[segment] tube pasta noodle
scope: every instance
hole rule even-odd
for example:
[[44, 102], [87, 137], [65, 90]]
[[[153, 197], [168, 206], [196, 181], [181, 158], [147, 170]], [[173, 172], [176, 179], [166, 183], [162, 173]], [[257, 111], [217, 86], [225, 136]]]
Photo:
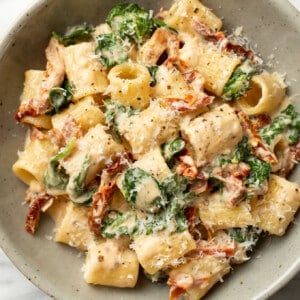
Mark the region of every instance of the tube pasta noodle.
[[237, 264], [247, 261], [262, 232], [282, 236], [287, 230], [300, 206], [299, 183], [289, 181], [288, 177], [299, 159], [300, 116], [286, 94], [286, 86], [279, 75], [265, 70], [260, 60], [253, 51], [222, 31], [222, 20], [198, 0], [175, 0], [169, 9], [161, 9], [157, 16], [135, 4], [119, 4], [109, 13], [105, 23], [93, 25], [83, 24], [70, 29], [64, 34], [54, 33], [46, 50], [46, 70], [29, 70], [25, 72], [24, 88], [15, 118], [30, 128], [24, 146], [12, 168], [16, 176], [28, 186], [25, 199], [29, 205], [24, 228], [30, 233], [35, 233], [41, 213], [47, 211], [55, 224], [54, 241], [74, 247], [85, 254], [83, 277], [87, 284], [127, 288], [133, 288], [137, 285], [140, 269], [153, 281], [165, 280], [170, 289], [169, 299], [200, 299]]
[[163, 103], [157, 101], [152, 103], [149, 107], [140, 113], [128, 118], [125, 116], [120, 118], [118, 127], [121, 134], [126, 138], [132, 149], [132, 153], [137, 156], [144, 154], [153, 147], [158, 146], [168, 140], [178, 135], [178, 118], [177, 113], [163, 106]]
[[[20, 106], [26, 106], [31, 102], [37, 102], [40, 95], [40, 92], [43, 87], [43, 82], [45, 81], [46, 77], [45, 71], [39, 70], [29, 70], [25, 72], [25, 78], [23, 92], [21, 96], [21, 102]], [[35, 127], [43, 129], [51, 129], [51, 120], [50, 116], [46, 115], [39, 115], [37, 116], [24, 116], [21, 121], [24, 123], [33, 125]]]
[[56, 227], [55, 237], [55, 241], [58, 242], [64, 243], [83, 251], [86, 251], [89, 246], [93, 240], [93, 236], [89, 230], [88, 225], [88, 216], [90, 212], [90, 209], [85, 207], [76, 206], [71, 202], [69, 202], [66, 208], [65, 213], [62, 219], [59, 223], [59, 226]]
[[163, 65], [159, 66], [156, 75], [157, 84], [152, 88], [151, 94], [153, 98], [164, 98], [168, 97], [175, 98], [183, 98], [190, 93], [190, 88], [188, 84], [184, 79], [182, 74], [176, 68], [170, 69]]
[[215, 192], [215, 194], [207, 196], [209, 197], [204, 196], [199, 201], [197, 206], [199, 210], [199, 214], [201, 219], [205, 226], [214, 230], [215, 231], [221, 229], [238, 228], [250, 226], [255, 225], [253, 217], [251, 213], [251, 207], [249, 201], [244, 201], [233, 207], [228, 207], [223, 199], [221, 194]]
[[69, 107], [59, 114], [54, 115], [52, 118], [52, 122], [53, 128], [58, 129], [56, 130], [64, 131], [64, 127], [67, 125], [69, 118], [72, 118], [80, 127], [86, 133], [90, 128], [94, 127], [98, 124], [104, 124], [105, 120], [104, 114], [99, 107], [95, 102], [92, 96], [88, 96], [83, 98], [79, 101], [75, 103], [70, 105]]
[[111, 239], [104, 241], [99, 241], [91, 245], [87, 253], [84, 275], [86, 282], [93, 284], [98, 284], [110, 286], [127, 287], [131, 288], [135, 286], [137, 281], [139, 269], [139, 264], [135, 253], [128, 248], [128, 242], [120, 239]]
[[221, 96], [223, 90], [226, 83], [229, 79], [235, 69], [241, 62], [240, 58], [230, 53], [220, 52], [218, 48], [213, 46], [206, 42], [203, 42], [198, 45], [199, 52], [197, 54], [198, 58], [197, 63], [197, 70], [204, 76], [205, 80], [205, 88], [209, 91], [217, 95], [217, 96]]
[[66, 72], [68, 78], [74, 88], [74, 102], [86, 96], [93, 94], [103, 93], [107, 87], [108, 83], [105, 70], [101, 64], [94, 55], [94, 50], [95, 46], [94, 43], [79, 43], [81, 44], [72, 45], [63, 49], [63, 54]]
[[293, 219], [294, 215], [299, 208], [300, 204], [299, 189], [299, 184], [290, 182], [283, 178], [275, 175], [271, 175], [269, 181], [269, 189], [262, 200], [254, 201], [252, 209], [252, 213], [254, 217], [257, 221], [257, 225], [264, 230], [276, 235], [282, 236], [285, 232], [288, 226]]
[[[185, 276], [188, 276], [199, 280], [201, 283], [195, 286], [191, 285], [187, 290], [187, 294], [190, 299], [200, 299], [213, 285], [219, 281], [219, 276], [223, 276], [230, 272], [230, 266], [227, 260], [223, 258], [212, 256], [206, 256], [198, 259], [194, 259], [184, 264], [173, 269], [170, 273], [169, 281], [172, 282], [173, 281], [177, 282]], [[173, 292], [171, 288], [170, 293], [170, 299]], [[174, 294], [176, 291], [174, 288]]]
[[165, 231], [163, 231], [153, 235], [142, 236], [138, 236], [134, 241], [134, 249], [137, 254], [138, 260], [147, 273], [151, 275], [165, 268], [171, 264], [177, 264], [178, 259], [183, 256], [190, 251], [196, 248], [195, 242], [187, 231], [180, 233], [175, 233], [171, 234]]
[[266, 72], [258, 75], [253, 76], [252, 81], [251, 79], [252, 88], [246, 93], [244, 97], [238, 101], [238, 105], [246, 114], [251, 115], [255, 115], [265, 113], [271, 113], [277, 110], [284, 99], [285, 95], [285, 86], [278, 74], [270, 74]]
[[278, 135], [272, 142], [270, 146], [270, 148], [275, 155], [276, 155], [277, 161], [276, 163], [271, 164], [272, 171], [275, 172], [276, 172], [284, 167], [284, 163], [285, 163], [289, 154], [288, 140], [286, 136], [284, 135]]
[[[212, 159], [218, 154], [222, 152], [225, 152], [235, 147], [242, 138], [242, 128], [232, 108], [228, 104], [224, 104], [192, 120], [188, 123], [183, 123], [181, 130], [185, 138], [189, 140], [195, 159], [197, 165], [201, 165], [205, 161]], [[215, 139], [211, 139], [212, 135]]]
[[91, 128], [82, 138], [78, 140], [77, 148], [69, 158], [63, 162], [63, 166], [70, 177], [75, 177], [79, 174], [83, 164], [87, 156], [90, 160], [86, 178], [86, 183], [87, 183], [94, 179], [98, 172], [99, 172], [119, 153], [123, 151], [123, 147], [115, 142], [109, 134], [105, 133], [104, 126], [99, 124], [95, 125], [97, 126]]
[[149, 173], [160, 181], [164, 180], [166, 178], [172, 174], [171, 170], [170, 169], [166, 163], [162, 155], [159, 147], [156, 147], [148, 152], [144, 155], [139, 158], [133, 165], [142, 169]]
[[150, 97], [149, 99], [150, 91], [150, 84], [151, 78], [149, 73], [146, 67], [142, 65], [133, 63], [122, 63], [124, 64], [118, 65], [111, 69], [108, 75], [109, 83], [109, 90], [112, 98], [127, 106], [131, 106], [135, 108], [143, 109], [149, 106]]
[[207, 26], [212, 29], [217, 31], [221, 29], [222, 25], [221, 19], [216, 16], [211, 10], [196, 0], [187, 0], [179, 1], [181, 0], [176, 0], [170, 9], [167, 13], [165, 20], [169, 26], [173, 27], [181, 31], [191, 31], [191, 21], [194, 17], [199, 20]]
[[44, 186], [44, 175], [46, 170], [48, 166], [49, 160], [56, 152], [57, 148], [51, 141], [48, 135], [41, 134], [40, 136], [30, 135], [28, 136], [24, 151], [20, 152], [18, 159], [14, 164], [12, 168], [15, 175], [25, 183], [28, 185], [35, 179], [40, 185]]
[[31, 124], [33, 126], [37, 128], [44, 129], [50, 129], [52, 128], [51, 117], [47, 115], [41, 115], [34, 117], [30, 116], [26, 116], [22, 118], [22, 122], [27, 124]]

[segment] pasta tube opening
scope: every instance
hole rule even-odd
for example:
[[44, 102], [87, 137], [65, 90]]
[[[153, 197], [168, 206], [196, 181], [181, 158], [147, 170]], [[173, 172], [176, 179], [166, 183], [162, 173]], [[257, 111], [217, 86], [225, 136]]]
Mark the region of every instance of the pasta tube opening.
[[251, 89], [240, 99], [236, 102], [239, 106], [246, 114], [251, 115], [255, 115], [265, 113], [271, 113], [275, 111], [283, 100], [285, 95], [285, 88], [284, 84], [279, 76], [275, 74], [265, 72], [258, 75], [253, 76], [251, 80]]
[[112, 68], [108, 74], [108, 78], [110, 82], [109, 90], [111, 94], [111, 98], [127, 106], [131, 106], [138, 109], [143, 109], [149, 106], [150, 100], [150, 85], [151, 77], [148, 70], [145, 66], [135, 63], [123, 63]]
[[273, 164], [271, 164], [272, 171], [275, 172], [281, 169], [287, 159], [288, 153], [288, 141], [285, 135], [279, 135], [272, 143], [270, 146], [271, 149], [275, 155], [277, 159], [277, 163]]

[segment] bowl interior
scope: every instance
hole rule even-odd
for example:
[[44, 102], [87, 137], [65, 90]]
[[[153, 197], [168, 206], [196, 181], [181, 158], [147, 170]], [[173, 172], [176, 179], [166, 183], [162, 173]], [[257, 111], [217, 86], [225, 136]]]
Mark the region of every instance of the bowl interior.
[[[144, 278], [140, 279], [137, 288], [132, 290], [103, 287], [93, 287], [84, 283], [81, 270], [84, 260], [77, 252], [64, 245], [55, 243], [47, 238], [53, 235], [53, 223], [44, 216], [36, 236], [30, 236], [23, 230], [26, 207], [22, 204], [26, 187], [12, 175], [11, 166], [17, 158], [17, 151], [22, 149], [26, 128], [17, 125], [13, 117], [19, 102], [19, 97], [22, 91], [25, 69], [43, 69], [45, 64], [44, 51], [52, 31], [63, 32], [67, 26], [79, 24], [85, 21], [96, 25], [104, 20], [109, 10], [117, 3], [123, 1], [87, 0], [41, 0], [19, 20], [0, 46], [0, 156], [1, 160], [0, 177], [1, 190], [0, 213], [0, 244], [3, 249], [22, 272], [44, 291], [58, 299], [70, 299], [74, 298], [91, 299], [98, 297], [109, 299], [168, 299], [168, 289], [160, 284], [152, 284]], [[290, 94], [300, 94], [300, 66], [299, 62], [300, 44], [300, 16], [287, 2], [279, 0], [270, 1], [254, 0], [250, 1], [236, 0], [227, 0], [226, 5], [220, 0], [202, 2], [208, 5], [220, 16], [224, 17], [224, 27], [229, 32], [239, 26], [243, 25], [243, 33], [266, 61], [274, 54], [275, 58], [270, 61], [278, 73], [287, 73], [287, 82], [291, 85], [289, 89]], [[286, 235], [281, 238], [268, 238], [260, 244], [250, 261], [240, 267], [235, 268], [230, 276], [227, 276], [225, 282], [208, 294], [207, 299], [236, 299], [242, 295], [244, 299], [265, 298], [286, 283], [299, 269], [299, 260], [300, 246], [299, 241], [300, 227], [295, 225], [299, 220], [299, 213], [295, 223], [291, 225]], [[144, 7], [158, 11], [160, 7], [169, 7], [171, 1], [158, 1], [146, 0], [136, 2]], [[299, 181], [300, 171], [296, 170], [291, 179]]]

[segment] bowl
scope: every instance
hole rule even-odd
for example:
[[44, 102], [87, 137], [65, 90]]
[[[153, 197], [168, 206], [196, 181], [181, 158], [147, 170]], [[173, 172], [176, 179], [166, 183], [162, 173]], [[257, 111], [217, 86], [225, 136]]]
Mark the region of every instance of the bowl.
[[[15, 122], [13, 116], [18, 105], [23, 86], [25, 69], [41, 69], [45, 64], [44, 52], [52, 31], [62, 32], [70, 25], [80, 24], [85, 21], [94, 24], [102, 23], [111, 7], [122, 1], [86, 0], [39, 0], [18, 20], [0, 45], [0, 125], [1, 190], [0, 213], [0, 245], [13, 262], [27, 278], [51, 296], [58, 299], [89, 299], [104, 298], [108, 300], [119, 299], [168, 299], [168, 288], [161, 284], [152, 284], [144, 278], [140, 278], [136, 289], [122, 289], [87, 285], [82, 278], [81, 268], [84, 261], [77, 251], [61, 244], [55, 243], [48, 238], [52, 235], [53, 225], [51, 220], [46, 217], [42, 219], [38, 232], [35, 236], [28, 235], [24, 230], [24, 219], [27, 207], [22, 204], [26, 187], [11, 173], [11, 167], [17, 158], [17, 151], [22, 149], [26, 130]], [[285, 1], [278, 0], [270, 1], [254, 0], [250, 1], [236, 0], [227, 0], [225, 5], [224, 1], [218, 0], [213, 1], [206, 0], [202, 2], [212, 8], [218, 16], [224, 17], [224, 28], [230, 32], [239, 26], [243, 25], [243, 34], [247, 36], [262, 57], [270, 62], [270, 69], [287, 74], [286, 79], [290, 86], [288, 91], [290, 95], [300, 94], [300, 67], [299, 63], [300, 43], [300, 14]], [[237, 299], [243, 295], [243, 299], [265, 299], [287, 283], [300, 269], [299, 212], [284, 237], [267, 237], [255, 251], [250, 261], [234, 269], [224, 282], [217, 285], [207, 294], [206, 299]], [[158, 11], [160, 7], [169, 7], [172, 1], [134, 1], [148, 9]], [[300, 172], [299, 167], [289, 179], [300, 182]], [[299, 102], [296, 108], [300, 109]]]

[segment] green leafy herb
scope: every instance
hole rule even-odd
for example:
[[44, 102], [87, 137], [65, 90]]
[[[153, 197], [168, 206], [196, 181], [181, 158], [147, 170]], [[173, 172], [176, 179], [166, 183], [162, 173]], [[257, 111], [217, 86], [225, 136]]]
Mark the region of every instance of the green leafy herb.
[[[147, 39], [148, 39], [156, 28], [163, 26], [168, 27], [163, 21], [153, 18], [150, 12], [141, 8], [136, 4], [123, 3], [117, 5], [112, 9], [107, 17], [106, 21], [110, 26], [112, 30], [112, 33], [99, 35], [97, 38], [97, 46], [95, 50], [96, 55], [98, 55], [103, 65], [107, 68], [109, 68], [122, 63], [128, 60], [129, 51], [135, 44], [140, 45]], [[155, 86], [155, 75], [156, 71], [154, 67], [151, 71], [152, 79], [151, 86]]]
[[275, 137], [280, 134], [286, 134], [288, 138], [290, 145], [294, 145], [299, 141], [300, 129], [300, 113], [297, 112], [291, 103], [287, 108], [282, 111], [277, 117], [275, 117], [272, 123], [262, 128], [261, 128], [259, 132], [262, 138], [267, 144], [271, 144]]
[[88, 156], [86, 156], [82, 165], [80, 171], [77, 175], [70, 179], [69, 184], [67, 188], [68, 189], [68, 193], [72, 201], [76, 204], [89, 204], [92, 200], [93, 195], [96, 191], [97, 187], [96, 186], [86, 187], [86, 178], [90, 164], [90, 160]]
[[271, 170], [270, 164], [264, 161], [253, 155], [251, 156], [250, 156], [246, 159], [246, 163], [249, 164], [250, 168], [250, 173], [248, 177], [246, 179], [247, 184], [251, 187], [261, 187], [261, 186], [268, 178], [270, 174]]
[[250, 89], [250, 80], [252, 77], [256, 72], [255, 68], [250, 60], [246, 60], [245, 62], [234, 71], [231, 77], [224, 87], [222, 97], [224, 100], [229, 101], [237, 99], [244, 95], [246, 91]]
[[151, 175], [143, 170], [139, 168], [129, 168], [125, 173], [124, 178], [122, 182], [122, 192], [125, 198], [132, 207], [142, 210], [142, 211], [154, 213], [158, 211], [166, 205], [167, 200], [163, 194], [161, 190], [159, 182]]
[[185, 193], [188, 187], [188, 180], [183, 176], [178, 175], [177, 173], [173, 173], [173, 174], [165, 178], [161, 183], [161, 185], [164, 190], [164, 191], [168, 198], [177, 197], [185, 199]]
[[155, 29], [161, 27], [163, 27], [169, 29], [171, 31], [172, 31], [177, 34], [179, 32], [176, 29], [169, 26], [162, 20], [161, 19], [153, 18], [154, 26]]
[[251, 150], [251, 149], [248, 143], [248, 139], [246, 135], [244, 135], [242, 139], [235, 148], [230, 156], [231, 157], [225, 156], [220, 156], [219, 159], [219, 164], [222, 166], [228, 163], [238, 163], [243, 161], [245, 162], [248, 157], [252, 155]]
[[101, 233], [103, 237], [111, 238], [126, 235], [132, 236], [136, 231], [138, 226], [137, 217], [135, 213], [131, 211], [124, 213], [119, 212], [119, 211], [114, 210], [108, 212], [102, 226]]
[[156, 78], [156, 74], [158, 70], [158, 66], [156, 65], [152, 66], [147, 66], [147, 68], [151, 76], [151, 79], [150, 86], [153, 87], [155, 86], [157, 82]]
[[65, 190], [67, 185], [69, 181], [69, 177], [66, 173], [64, 169], [60, 168], [60, 161], [69, 155], [74, 147], [76, 140], [75, 138], [71, 138], [70, 141], [67, 146], [59, 151], [58, 154], [51, 158], [50, 161], [49, 166], [46, 172], [44, 180], [46, 188], [50, 190]]
[[184, 231], [187, 227], [187, 221], [184, 212], [185, 208], [191, 205], [195, 199], [195, 192], [188, 191], [188, 181], [185, 177], [181, 176], [175, 173], [163, 180], [161, 184], [164, 191], [167, 196], [168, 200], [168, 205], [165, 212], [165, 216], [168, 224], [173, 224], [175, 227], [175, 231]]
[[239, 143], [235, 149], [234, 149], [232, 158], [231, 159], [231, 163], [238, 163], [242, 161], [246, 161], [248, 157], [252, 155], [250, 147], [248, 143], [248, 138], [245, 136], [244, 135], [242, 139]]
[[155, 184], [160, 187], [160, 195], [162, 195], [163, 203], [159, 200], [158, 205], [164, 208], [154, 212], [137, 212], [135, 205], [141, 189], [147, 189], [147, 186], [143, 186], [144, 178], [146, 178], [147, 182], [151, 182], [153, 180], [152, 176], [149, 181], [149, 174], [139, 169], [128, 169], [131, 171], [127, 175], [127, 181], [123, 180], [123, 185], [122, 189], [125, 197], [134, 203], [133, 210], [124, 214], [120, 212], [113, 211], [108, 213], [105, 219], [102, 229], [102, 235], [105, 237], [116, 237], [122, 235], [130, 235], [128, 236], [145, 234], [147, 235], [166, 229], [171, 232], [180, 232], [186, 230], [188, 226], [185, 214], [185, 208], [191, 205], [195, 198], [195, 194], [192, 192], [187, 192], [188, 183], [186, 178], [175, 173], [159, 183], [155, 180]]
[[129, 3], [131, 4], [123, 3], [115, 6], [110, 12], [106, 20], [106, 21], [111, 27], [113, 32], [122, 38], [123, 40], [128, 39], [139, 45], [143, 43], [146, 39], [150, 37], [156, 26], [149, 12], [141, 8], [137, 4]]
[[185, 142], [179, 137], [175, 137], [177, 138], [172, 139], [161, 145], [162, 154], [166, 162], [168, 162], [172, 160], [175, 155], [182, 151], [185, 147]]
[[252, 250], [252, 249], [257, 243], [259, 239], [261, 232], [261, 230], [255, 227], [249, 226], [250, 227], [228, 229], [227, 232], [231, 237], [239, 243], [245, 245], [247, 250]]
[[119, 36], [113, 33], [108, 34], [104, 34], [97, 36], [96, 41], [97, 39], [97, 46], [94, 53], [98, 56], [102, 63], [106, 68], [109, 68], [122, 63], [128, 60], [128, 53], [130, 48], [130, 44], [126, 44]]
[[49, 98], [51, 103], [54, 108], [54, 112], [57, 114], [58, 113], [64, 108], [69, 105], [73, 98], [72, 86], [71, 85], [68, 81], [64, 81], [63, 86], [63, 87], [52, 88], [49, 93]]
[[75, 26], [70, 29], [66, 34], [62, 35], [59, 34], [55, 32], [52, 33], [53, 37], [55, 37], [59, 42], [65, 46], [67, 46], [81, 42], [86, 41], [87, 41], [91, 38], [91, 34], [94, 30], [93, 26], [86, 23], [84, 23], [81, 25]]
[[105, 100], [104, 103], [106, 109], [105, 113], [105, 117], [106, 123], [112, 131], [113, 136], [117, 142], [121, 143], [122, 141], [118, 128], [118, 118], [123, 114], [127, 115], [126, 116], [126, 117], [130, 117], [140, 112], [138, 110], [131, 107], [125, 106], [120, 103], [116, 101], [109, 100]]
[[243, 162], [247, 163], [250, 167], [250, 172], [247, 178], [246, 177], [246, 182], [249, 187], [261, 187], [263, 183], [267, 180], [270, 174], [271, 170], [270, 164], [260, 159], [251, 152], [251, 149], [246, 136], [244, 136], [240, 143], [237, 146], [233, 152], [230, 158], [222, 158], [220, 161], [220, 165], [223, 165], [227, 163], [236, 163]]
[[161, 183], [162, 188], [168, 199], [169, 207], [171, 213], [176, 214], [192, 204], [195, 198], [195, 193], [188, 190], [188, 185], [189, 183], [187, 179], [183, 176], [178, 175], [177, 173], [173, 173], [173, 174], [164, 179]]

